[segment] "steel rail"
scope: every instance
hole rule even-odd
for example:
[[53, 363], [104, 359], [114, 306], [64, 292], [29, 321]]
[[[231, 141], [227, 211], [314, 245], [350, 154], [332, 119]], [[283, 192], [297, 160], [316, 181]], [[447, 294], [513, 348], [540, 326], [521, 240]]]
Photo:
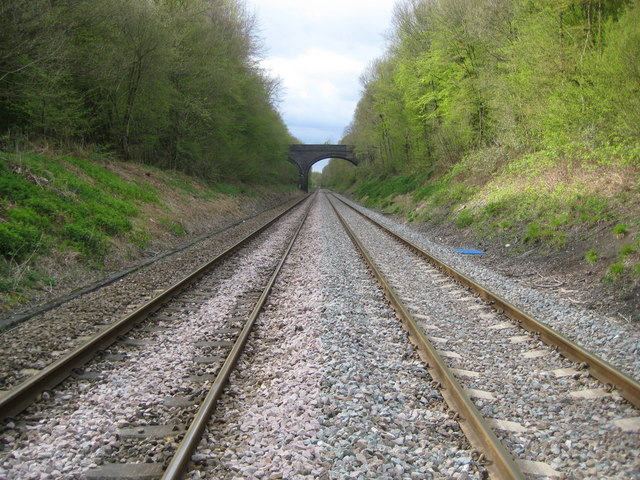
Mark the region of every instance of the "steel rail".
[[363, 257], [385, 292], [385, 293], [422, 356], [426, 360], [429, 373], [440, 383], [440, 390], [450, 407], [460, 414], [458, 420], [465, 434], [473, 446], [488, 460], [486, 467], [495, 479], [525, 479], [524, 475], [492, 430], [484, 418], [435, 349], [422, 328], [418, 324], [358, 238], [329, 198], [329, 202], [348, 235]]
[[542, 322], [529, 315], [502, 297], [488, 290], [433, 255], [428, 253], [410, 241], [387, 228], [369, 216], [333, 194], [332, 196], [396, 239], [408, 246], [425, 259], [491, 304], [493, 308], [517, 322], [521, 327], [540, 336], [541, 341], [558, 349], [559, 353], [571, 360], [587, 367], [590, 375], [607, 385], [615, 387], [625, 399], [637, 408], [640, 408], [640, 383], [636, 380], [593, 353], [588, 351]]
[[244, 326], [213, 383], [210, 390], [198, 410], [195, 417], [162, 477], [162, 480], [176, 480], [181, 478], [191, 458], [193, 452], [199, 443], [203, 432], [221, 396], [236, 363], [243, 351], [249, 336], [258, 317], [286, 260], [294, 245], [304, 225], [312, 205], [311, 201], [305, 214], [281, 259], [276, 267]]
[[87, 286], [82, 287], [58, 298], [55, 298], [43, 304], [9, 317], [0, 318], [1, 335], [15, 328], [20, 324], [36, 316], [54, 309], [77, 298], [105, 287], [127, 276], [159, 261], [167, 257], [183, 251], [187, 249], [195, 244], [213, 237], [229, 230], [257, 217], [269, 211], [280, 207], [290, 202], [290, 199], [272, 208], [257, 213], [226, 226], [214, 232], [206, 233], [190, 240], [170, 250], [162, 252], [150, 258], [144, 260], [134, 266], [118, 272]]
[[220, 261], [235, 252], [246, 243], [261, 233], [309, 197], [305, 196], [295, 203], [289, 208], [253, 232], [249, 234], [213, 259], [205, 264], [146, 303], [130, 314], [110, 325], [90, 339], [44, 369], [8, 391], [0, 397], [0, 420], [16, 415], [28, 407], [42, 391], [53, 388], [71, 375], [74, 369], [82, 366], [94, 357], [96, 352], [106, 348], [117, 340], [117, 338], [132, 329], [135, 324], [160, 308], [165, 303], [187, 286], [200, 278]]

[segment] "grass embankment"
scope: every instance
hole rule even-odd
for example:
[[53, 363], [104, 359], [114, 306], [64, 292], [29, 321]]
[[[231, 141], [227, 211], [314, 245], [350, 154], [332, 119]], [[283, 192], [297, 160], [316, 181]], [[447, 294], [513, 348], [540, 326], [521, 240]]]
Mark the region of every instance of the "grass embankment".
[[156, 251], [176, 243], [189, 234], [198, 234], [212, 227], [206, 223], [217, 215], [218, 220], [244, 215], [243, 205], [251, 202], [246, 199], [253, 196], [254, 202], [260, 202], [259, 196], [243, 187], [221, 183], [210, 185], [189, 176], [129, 163], [125, 163], [94, 155], [91, 159], [47, 154], [16, 154], [0, 153], [0, 308], [10, 308], [27, 300], [39, 291], [52, 290], [64, 283], [82, 283], [83, 275], [91, 279], [91, 272], [116, 268], [141, 256], [151, 247]]
[[575, 242], [582, 250], [582, 261], [596, 266], [605, 281], [615, 282], [636, 289], [640, 283], [640, 147], [622, 149], [605, 148], [589, 152], [577, 148], [551, 152], [547, 151], [511, 158], [497, 150], [487, 150], [468, 156], [448, 170], [437, 172], [430, 170], [385, 179], [371, 178], [351, 188], [352, 193], [369, 206], [405, 216], [411, 221], [437, 225], [445, 224], [482, 243], [504, 248], [515, 254], [535, 249], [545, 252], [568, 250]]

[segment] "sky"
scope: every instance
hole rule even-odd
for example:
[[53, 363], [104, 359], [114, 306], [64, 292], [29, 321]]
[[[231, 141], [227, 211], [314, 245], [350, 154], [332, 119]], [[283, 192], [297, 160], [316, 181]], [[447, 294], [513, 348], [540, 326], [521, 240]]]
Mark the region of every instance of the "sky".
[[[385, 34], [390, 28], [395, 0], [245, 0], [249, 12], [255, 13], [264, 45], [264, 57], [261, 64], [274, 77], [280, 78], [282, 87], [279, 109], [291, 133], [303, 143], [340, 143], [345, 129], [350, 123], [361, 92], [360, 77], [370, 63], [385, 52]], [[313, 171], [320, 171], [328, 162], [322, 161], [314, 165]]]

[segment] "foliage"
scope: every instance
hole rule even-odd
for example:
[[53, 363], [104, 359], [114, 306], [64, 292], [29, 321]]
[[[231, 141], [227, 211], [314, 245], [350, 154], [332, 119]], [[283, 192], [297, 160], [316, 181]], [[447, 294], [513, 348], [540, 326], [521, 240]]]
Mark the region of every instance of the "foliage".
[[621, 223], [616, 225], [613, 229], [613, 233], [617, 236], [623, 236], [627, 234], [629, 230], [629, 226], [624, 223]]
[[622, 274], [624, 272], [625, 268], [624, 264], [620, 263], [615, 263], [610, 266], [610, 273], [615, 276], [618, 275]]
[[52, 158], [33, 154], [23, 155], [3, 154], [0, 158], [0, 215], [4, 220], [0, 225], [0, 254], [4, 259], [19, 262], [24, 261], [37, 250], [44, 251], [55, 246], [69, 245], [89, 258], [102, 258], [109, 250], [108, 237], [125, 234], [132, 230], [131, 218], [138, 213], [137, 203], [159, 203], [155, 191], [150, 185], [125, 182], [107, 169], [82, 159], [66, 156]]
[[[226, 180], [265, 183], [289, 182], [295, 180], [295, 170], [286, 160], [286, 149], [292, 139], [275, 107], [279, 85], [258, 66], [260, 46], [256, 36], [256, 22], [240, 0], [138, 0], [64, 0], [53, 2], [42, 0], [5, 0], [0, 6], [0, 150], [22, 151], [24, 139], [43, 139], [63, 147], [72, 144], [97, 144], [122, 156], [170, 170], [180, 170], [208, 180]], [[83, 160], [77, 166], [90, 176], [98, 172]]]
[[458, 227], [463, 228], [467, 227], [473, 224], [475, 219], [473, 213], [466, 209], [459, 212], [456, 218], [456, 223]]
[[163, 225], [169, 230], [176, 235], [182, 236], [186, 234], [187, 232], [183, 225], [179, 222], [173, 221], [169, 219], [165, 218], [161, 218], [157, 221]]
[[630, 213], [640, 207], [640, 145], [640, 3], [631, 0], [563, 0], [495, 0], [487, 3], [470, 0], [402, 0], [396, 4], [388, 51], [362, 75], [362, 94], [352, 121], [342, 141], [354, 145], [361, 164], [347, 176], [344, 166], [322, 179], [325, 186], [349, 191], [369, 205], [405, 213], [413, 220], [447, 221], [461, 228], [471, 227], [487, 237], [507, 237], [508, 243], [561, 247], [576, 233], [601, 225], [632, 225], [615, 232], [619, 237], [632, 231], [638, 220], [629, 221]]

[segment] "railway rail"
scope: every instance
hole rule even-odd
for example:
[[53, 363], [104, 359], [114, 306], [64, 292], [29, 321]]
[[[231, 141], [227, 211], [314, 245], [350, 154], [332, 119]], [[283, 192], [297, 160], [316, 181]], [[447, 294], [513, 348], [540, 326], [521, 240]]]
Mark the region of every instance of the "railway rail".
[[[204, 460], [215, 451], [223, 462], [219, 439], [204, 453], [194, 455], [211, 434], [212, 416], [261, 312], [275, 308], [270, 293], [313, 207], [317, 219], [332, 212], [352, 240], [392, 306], [356, 306], [358, 294], [348, 294], [352, 305], [334, 304], [339, 311], [348, 311], [338, 326], [333, 319], [317, 320], [330, 314], [334, 301], [317, 311], [315, 320], [301, 315], [289, 330], [305, 336], [332, 329], [331, 342], [344, 343], [345, 351], [331, 345], [331, 354], [321, 366], [311, 365], [306, 355], [296, 356], [295, 365], [304, 364], [307, 372], [334, 366], [329, 378], [343, 387], [327, 385], [332, 394], [294, 394], [295, 404], [288, 411], [308, 417], [320, 408], [331, 415], [312, 428], [329, 430], [337, 446], [355, 442], [354, 453], [339, 453], [335, 461], [356, 462], [348, 469], [380, 468], [386, 478], [424, 478], [425, 472], [444, 472], [423, 459], [424, 454], [406, 456], [411, 449], [440, 448], [431, 442], [450, 442], [448, 453], [433, 456], [438, 463], [447, 458], [463, 461], [464, 470], [448, 461], [446, 478], [483, 478], [485, 468], [496, 479], [551, 478], [628, 478], [640, 472], [638, 426], [638, 382], [484, 288], [336, 196], [319, 193], [306, 206], [278, 222], [277, 236], [252, 235], [151, 301], [74, 352], [74, 360], [64, 358], [50, 367], [54, 377], [24, 382], [24, 393], [0, 397], [0, 410], [8, 418], [25, 409], [27, 420], [5, 419], [12, 426], [21, 422], [28, 432], [44, 422], [52, 431], [62, 427], [52, 415], [57, 405], [70, 403], [77, 411], [62, 414], [71, 435], [82, 438], [86, 429], [106, 431], [104, 436], [73, 446], [73, 466], [43, 473], [61, 477], [82, 469], [82, 476], [90, 480], [109, 478], [183, 478], [197, 459]], [[368, 331], [365, 322], [378, 315], [392, 317], [395, 312], [427, 367], [423, 377], [408, 345], [394, 352], [381, 339], [392, 330]], [[297, 474], [342, 478], [342, 474], [327, 475], [325, 453], [333, 458], [324, 433], [311, 442], [308, 431], [304, 445], [317, 453], [295, 457], [322, 465], [318, 468], [301, 467]], [[219, 475], [218, 460], [190, 471], [191, 477], [224, 478], [269, 471], [253, 466]], [[253, 448], [256, 438], [242, 434], [241, 426], [229, 426], [229, 448]], [[390, 372], [383, 381], [342, 363], [342, 355], [356, 355], [354, 363]], [[22, 449], [16, 455], [39, 455], [47, 459], [66, 443]], [[351, 408], [371, 410], [372, 414], [362, 417], [348, 438]], [[399, 448], [399, 456], [374, 451], [376, 441]], [[360, 297], [377, 296], [371, 286], [359, 287], [354, 283], [341, 289], [361, 291]], [[432, 423], [411, 434], [388, 435], [420, 424], [428, 417]], [[398, 392], [399, 384], [422, 391], [413, 400]], [[100, 406], [98, 412], [75, 403], [74, 392], [85, 397], [85, 402]], [[72, 388], [47, 390], [69, 376], [74, 376]], [[277, 441], [296, 445], [297, 426]], [[359, 282], [351, 278], [353, 266], [342, 265], [341, 281]], [[384, 413], [378, 425], [377, 414], [390, 403], [401, 409]], [[277, 335], [263, 343], [267, 358], [269, 344], [283, 342]], [[239, 390], [236, 385], [223, 403], [231, 405]], [[97, 359], [82, 369], [96, 348], [102, 352]], [[474, 451], [455, 434], [461, 427]], [[421, 465], [409, 474], [408, 458]], [[315, 349], [318, 340], [312, 338], [303, 345]], [[243, 436], [250, 446], [232, 446]], [[411, 370], [402, 374], [395, 370], [401, 363]], [[291, 295], [286, 280], [280, 296]], [[384, 355], [403, 359], [384, 363]], [[109, 385], [119, 384], [115, 399]], [[438, 403], [443, 396], [450, 411]], [[39, 461], [34, 457], [23, 473]], [[575, 469], [586, 464], [586, 471], [577, 473]], [[298, 264], [305, 255], [297, 253]], [[369, 355], [367, 362], [356, 358]]]
[[18, 385], [0, 395], [0, 420], [14, 415], [27, 408], [36, 397], [43, 391], [51, 388], [58, 384], [91, 359], [98, 352], [105, 349], [120, 337], [133, 328], [136, 323], [155, 313], [165, 303], [209, 272], [224, 259], [230, 256], [291, 211], [302, 202], [304, 198], [292, 205], [282, 213], [241, 239], [216, 257], [160, 293], [130, 314], [109, 325], [101, 331], [59, 359], [33, 375]]
[[[515, 346], [529, 341], [542, 342], [573, 363], [552, 370], [555, 377], [580, 379], [582, 385], [587, 384], [585, 378], [589, 375], [601, 381], [600, 385], [589, 383], [590, 388], [572, 392], [574, 398], [612, 399], [605, 408], [617, 409], [616, 428], [607, 432], [610, 442], [614, 443], [626, 435], [632, 439], [626, 446], [638, 450], [637, 437], [633, 435], [638, 429], [637, 409], [640, 405], [640, 384], [631, 377], [482, 286], [336, 196], [332, 195], [332, 206], [383, 288], [411, 338], [429, 365], [429, 371], [440, 384], [443, 394], [454, 410], [471, 442], [490, 462], [488, 467], [497, 478], [524, 478], [525, 474], [563, 478], [565, 474], [555, 470], [546, 463], [525, 459], [526, 453], [507, 435], [501, 435], [502, 441], [494, 434], [494, 430], [520, 433], [537, 430], [509, 420], [492, 418], [487, 420], [471, 399], [493, 413], [499, 413], [485, 405], [495, 399], [491, 392], [461, 386], [461, 382], [474, 387], [480, 384], [486, 388], [488, 384], [474, 380], [486, 373], [474, 368], [474, 361], [462, 362], [464, 349], [473, 350], [473, 337], [463, 339], [468, 345], [460, 345], [460, 339], [450, 333], [458, 327], [455, 322], [440, 322], [420, 305], [421, 290], [408, 288], [399, 277], [417, 276], [423, 279], [432, 276], [431, 288], [444, 289], [436, 297], [455, 293], [456, 299], [474, 303], [466, 306], [489, 321], [481, 328], [473, 331], [474, 336], [481, 337], [483, 328], [491, 328], [491, 341], [499, 342], [498, 332], [509, 331], [507, 341]], [[387, 271], [396, 271], [386, 276], [376, 262], [393, 262], [394, 255], [371, 254], [366, 248], [379, 247], [387, 252], [404, 249], [409, 250], [422, 261], [426, 260], [433, 268], [402, 269], [396, 264], [392, 270], [387, 264]], [[390, 242], [370, 241], [367, 247], [358, 237], [366, 227], [361, 226], [359, 235], [348, 225], [354, 221], [354, 214], [389, 238]], [[539, 348], [521, 354], [528, 359], [541, 358], [552, 352]], [[597, 411], [603, 409], [585, 405], [583, 418], [598, 417]], [[443, 350], [443, 344], [450, 346], [456, 341], [460, 351]], [[620, 406], [620, 397], [624, 398], [636, 408]], [[513, 335], [516, 328], [524, 329], [530, 335]], [[627, 467], [638, 473], [639, 466], [630, 461]], [[519, 375], [527, 376], [521, 365], [512, 364], [514, 369], [520, 368]], [[604, 442], [599, 453], [610, 455]], [[499, 390], [500, 382], [493, 382], [494, 389]], [[474, 352], [480, 356], [483, 346]], [[526, 419], [526, 415], [519, 415], [519, 421]], [[503, 440], [507, 442], [509, 448], [502, 447]], [[511, 365], [508, 360], [504, 360], [508, 369]], [[477, 297], [469, 296], [470, 289]], [[549, 394], [555, 393], [554, 389], [549, 389]], [[455, 316], [457, 312], [447, 312]]]

